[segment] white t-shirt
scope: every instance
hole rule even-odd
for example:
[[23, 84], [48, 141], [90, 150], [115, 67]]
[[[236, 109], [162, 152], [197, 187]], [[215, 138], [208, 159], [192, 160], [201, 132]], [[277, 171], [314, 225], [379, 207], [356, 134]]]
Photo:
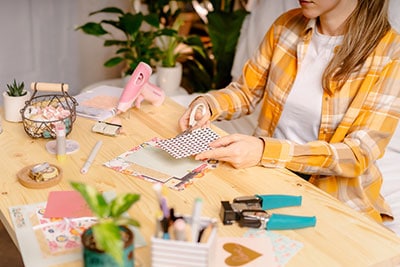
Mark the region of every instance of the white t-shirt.
[[324, 71], [334, 54], [334, 48], [342, 42], [343, 36], [331, 36], [320, 34], [316, 29], [304, 58], [305, 59], [298, 58], [299, 69], [292, 88], [289, 94], [275, 132], [274, 137], [280, 139], [287, 139], [302, 144], [306, 143], [313, 140], [317, 140], [320, 125], [322, 98], [323, 93], [322, 82], [322, 76]]

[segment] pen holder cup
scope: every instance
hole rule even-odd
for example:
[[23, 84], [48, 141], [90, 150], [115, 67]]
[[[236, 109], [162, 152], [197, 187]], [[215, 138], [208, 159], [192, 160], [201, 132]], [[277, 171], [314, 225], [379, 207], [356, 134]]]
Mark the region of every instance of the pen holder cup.
[[[205, 218], [201, 218], [201, 228], [207, 227], [208, 225], [212, 226], [211, 229], [207, 235], [207, 239], [202, 242], [193, 242], [183, 241], [153, 237], [151, 239], [151, 247], [152, 267], [164, 267], [168, 266], [181, 267], [185, 267], [189, 266], [194, 267], [206, 267], [211, 266], [214, 261], [217, 235], [216, 219]], [[191, 217], [185, 217], [185, 222], [190, 222]]]

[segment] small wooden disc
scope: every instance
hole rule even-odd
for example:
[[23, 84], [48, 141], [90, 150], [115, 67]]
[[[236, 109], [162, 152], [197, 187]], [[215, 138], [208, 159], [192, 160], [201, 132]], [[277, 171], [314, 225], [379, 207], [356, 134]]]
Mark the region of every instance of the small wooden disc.
[[18, 181], [24, 186], [28, 188], [37, 189], [39, 189], [51, 187], [56, 185], [61, 181], [62, 177], [62, 169], [56, 165], [50, 164], [50, 167], [55, 167], [58, 171], [58, 175], [55, 177], [51, 179], [44, 181], [36, 181], [32, 179], [29, 175], [29, 172], [30, 174], [32, 168], [38, 164], [34, 164], [34, 165], [27, 166], [22, 169], [17, 173]]

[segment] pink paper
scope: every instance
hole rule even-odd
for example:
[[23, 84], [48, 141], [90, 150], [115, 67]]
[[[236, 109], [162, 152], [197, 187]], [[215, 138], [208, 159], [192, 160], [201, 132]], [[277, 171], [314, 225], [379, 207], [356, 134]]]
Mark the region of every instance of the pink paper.
[[70, 218], [89, 217], [94, 216], [86, 203], [84, 199], [79, 192], [75, 191], [54, 191], [49, 193], [47, 204], [43, 218]]

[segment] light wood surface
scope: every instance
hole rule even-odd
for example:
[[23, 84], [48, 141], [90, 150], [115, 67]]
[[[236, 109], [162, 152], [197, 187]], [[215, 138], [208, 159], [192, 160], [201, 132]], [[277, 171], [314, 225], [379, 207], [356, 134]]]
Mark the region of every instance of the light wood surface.
[[[24, 131], [22, 123], [10, 123], [2, 120], [3, 131], [0, 135], [1, 148], [0, 153], [0, 217], [11, 237], [17, 243], [8, 209], [9, 207], [46, 201], [49, 192], [59, 190], [70, 190], [69, 181], [80, 181], [94, 185], [99, 190], [119, 193], [128, 191], [141, 194], [141, 200], [133, 206], [129, 213], [141, 223], [141, 231], [148, 245], [135, 251], [135, 257], [142, 266], [151, 266], [150, 257], [151, 246], [150, 239], [154, 233], [155, 217], [158, 205], [151, 183], [134, 177], [122, 174], [103, 166], [103, 163], [154, 137], [169, 138], [175, 136], [179, 131], [177, 120], [185, 109], [168, 98], [163, 105], [158, 107], [143, 103], [140, 110], [132, 109], [120, 117], [123, 125], [124, 133], [116, 137], [106, 136], [90, 132], [94, 122], [78, 117], [68, 138], [79, 142], [80, 150], [69, 156], [64, 163], [57, 162], [56, 157], [46, 151], [45, 144], [50, 140], [30, 138]], [[303, 206], [272, 210], [271, 212], [309, 216], [315, 215], [317, 219], [316, 227], [297, 230], [278, 231], [279, 233], [303, 243], [304, 247], [290, 260], [287, 266], [395, 266], [400, 264], [400, 238], [382, 226], [349, 208], [285, 169], [270, 169], [259, 167], [244, 169], [234, 169], [230, 165], [221, 163], [217, 168], [209, 172], [183, 191], [168, 190], [168, 201], [179, 213], [190, 214], [194, 197], [203, 197], [203, 216], [218, 218], [218, 236], [242, 236], [248, 229], [234, 225], [224, 226], [219, 218], [221, 200], [231, 201], [234, 197], [258, 194], [282, 194], [301, 195], [303, 199]], [[17, 172], [26, 166], [43, 162], [59, 165], [63, 170], [63, 180], [54, 187], [43, 189], [30, 189], [23, 186], [17, 180]], [[98, 140], [103, 140], [103, 145], [88, 173], [84, 175], [79, 172], [92, 148]], [[67, 266], [81, 266], [76, 262]]]

